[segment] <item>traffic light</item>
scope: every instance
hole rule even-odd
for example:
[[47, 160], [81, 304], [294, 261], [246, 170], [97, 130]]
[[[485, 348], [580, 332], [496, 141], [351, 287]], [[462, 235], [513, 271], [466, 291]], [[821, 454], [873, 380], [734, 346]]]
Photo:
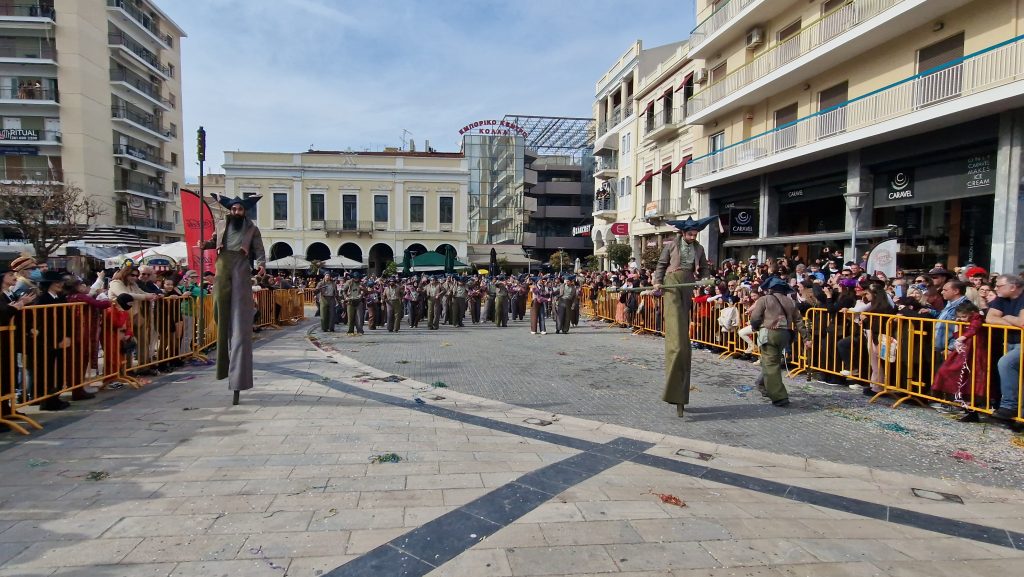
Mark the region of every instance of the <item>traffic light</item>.
[[197, 134], [197, 154], [199, 162], [204, 162], [205, 160], [206, 133], [203, 127], [199, 127]]

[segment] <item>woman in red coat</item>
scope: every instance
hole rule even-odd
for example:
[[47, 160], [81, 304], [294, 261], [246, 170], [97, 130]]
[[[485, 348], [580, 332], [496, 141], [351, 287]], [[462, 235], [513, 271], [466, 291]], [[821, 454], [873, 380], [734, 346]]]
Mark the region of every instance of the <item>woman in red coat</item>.
[[122, 360], [122, 344], [131, 340], [133, 336], [130, 308], [134, 299], [129, 293], [121, 293], [113, 302], [112, 306], [105, 310], [103, 328], [104, 372], [107, 376], [104, 380], [104, 386], [116, 381], [121, 372]]
[[[986, 407], [985, 400], [988, 387], [988, 350], [986, 334], [982, 327], [984, 319], [979, 310], [973, 303], [965, 302], [955, 309], [957, 321], [968, 323], [955, 341], [955, 353], [947, 358], [936, 373], [932, 388], [933, 392], [950, 395], [954, 401], [967, 405]], [[968, 388], [968, 382], [972, 383], [972, 388]]]
[[[85, 283], [77, 279], [73, 279], [64, 284], [68, 303], [85, 303], [84, 307], [75, 312], [81, 317], [81, 322], [77, 323], [79, 330], [76, 336], [78, 355], [72, 361], [74, 365], [68, 369], [72, 387], [82, 383], [87, 372], [98, 367], [97, 358], [99, 347], [99, 333], [102, 322], [102, 312], [111, 306], [110, 301], [99, 300], [90, 294], [90, 287]], [[72, 390], [72, 400], [84, 400], [93, 398], [94, 394], [87, 392], [83, 387], [77, 387]]]

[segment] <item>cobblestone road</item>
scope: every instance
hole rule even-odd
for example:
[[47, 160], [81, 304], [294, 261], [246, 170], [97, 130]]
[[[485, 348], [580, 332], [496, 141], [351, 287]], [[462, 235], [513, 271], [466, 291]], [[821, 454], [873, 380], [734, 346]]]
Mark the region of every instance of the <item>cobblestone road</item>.
[[1019, 488], [1024, 486], [1024, 449], [1011, 443], [1012, 434], [1003, 427], [990, 424], [965, 424], [910, 403], [894, 410], [883, 404], [868, 405], [859, 391], [808, 382], [805, 378], [786, 379], [793, 405], [787, 409], [774, 408], [755, 391], [745, 391], [759, 374], [757, 365], [733, 359], [721, 360], [708, 351], [693, 352], [694, 387], [685, 419], [676, 418], [673, 408], [660, 400], [663, 370], [663, 340], [654, 336], [638, 336], [600, 321], [584, 321], [568, 335], [530, 336], [528, 319], [500, 330], [489, 323], [457, 330], [443, 325], [439, 331], [403, 328], [397, 335], [384, 330], [368, 331], [365, 337], [348, 337], [342, 332], [321, 334], [318, 327], [313, 333], [345, 355], [377, 368], [425, 382], [441, 381], [454, 390], [558, 414], [578, 416], [641, 429], [748, 448], [916, 474]]

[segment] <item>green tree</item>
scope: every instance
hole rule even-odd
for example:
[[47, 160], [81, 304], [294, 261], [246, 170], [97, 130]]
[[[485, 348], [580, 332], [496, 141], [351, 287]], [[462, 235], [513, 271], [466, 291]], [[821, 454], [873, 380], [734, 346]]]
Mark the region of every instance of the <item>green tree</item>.
[[656, 267], [662, 251], [657, 247], [646, 247], [643, 251], [641, 257], [641, 266], [648, 270], [654, 270]]
[[593, 271], [599, 269], [599, 257], [593, 254], [590, 254], [585, 256], [584, 263], [584, 267], [588, 270]]
[[512, 270], [507, 258], [502, 255], [497, 261], [499, 272], [506, 274], [511, 274]]
[[398, 269], [398, 263], [392, 260], [388, 262], [382, 274], [384, 276], [390, 277], [396, 274]]
[[55, 182], [38, 182], [25, 180], [14, 182], [0, 186], [0, 222], [5, 222], [6, 226], [16, 230], [27, 243], [33, 245], [36, 259], [45, 259], [62, 245], [82, 238], [104, 212], [103, 207], [77, 186]]
[[571, 272], [574, 267], [574, 263], [571, 259], [570, 255], [563, 250], [552, 253], [549, 263], [553, 270], [557, 271], [560, 270], [564, 272], [568, 271]]
[[628, 244], [620, 243], [616, 243], [607, 245], [607, 255], [612, 264], [618, 267], [624, 267], [628, 262], [632, 254], [632, 249]]

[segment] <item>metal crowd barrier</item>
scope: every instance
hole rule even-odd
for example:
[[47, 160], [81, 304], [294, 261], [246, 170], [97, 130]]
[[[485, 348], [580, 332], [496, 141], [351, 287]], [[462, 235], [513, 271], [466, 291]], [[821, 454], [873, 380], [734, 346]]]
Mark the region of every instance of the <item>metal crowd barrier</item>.
[[[166, 297], [152, 301], [136, 300], [121, 324], [113, 308], [101, 310], [84, 303], [27, 306], [7, 325], [0, 325], [0, 402], [11, 409], [0, 421], [19, 433], [29, 434], [25, 426], [40, 429], [40, 425], [32, 418], [18, 413], [24, 407], [57, 402], [58, 396], [92, 386], [103, 388], [114, 383], [122, 383], [137, 388], [144, 382], [137, 378], [139, 373], [172, 362], [201, 357], [203, 352], [216, 344], [216, 313], [213, 295]], [[269, 326], [301, 320], [304, 316], [303, 291], [298, 289], [272, 291], [264, 289], [253, 294], [261, 320], [255, 326]], [[199, 324], [199, 307], [203, 307], [203, 326]]]
[[[932, 388], [945, 361], [954, 355], [948, 344], [949, 338], [956, 338], [967, 325], [959, 322], [885, 314], [844, 312], [831, 314], [825, 309], [811, 308], [803, 316], [813, 341], [809, 349], [804, 347], [802, 336], [796, 335], [786, 356], [791, 376], [806, 372], [840, 376], [874, 390], [871, 402], [891, 397], [894, 408], [909, 400], [921, 403], [938, 402], [990, 415], [992, 402], [999, 394], [998, 361], [1009, 353], [1010, 340], [1021, 341], [1022, 329], [988, 324], [970, 339], [970, 358], [964, 355], [955, 375], [949, 368], [942, 378], [957, 378], [961, 386], [954, 394], [937, 394]], [[725, 357], [747, 354], [756, 356], [760, 354], [749, 326], [749, 312], [736, 303], [738, 324], [724, 328], [718, 319], [726, 305], [718, 301], [691, 303], [690, 340]], [[637, 311], [627, 314], [625, 324], [615, 317], [620, 294], [583, 286], [581, 290], [581, 312], [594, 318], [617, 324], [637, 332], [663, 335], [662, 297], [653, 295], [639, 295]], [[1017, 422], [1024, 423], [1024, 366], [1019, 366], [1017, 376]], [[937, 336], [948, 343], [944, 347]]]

